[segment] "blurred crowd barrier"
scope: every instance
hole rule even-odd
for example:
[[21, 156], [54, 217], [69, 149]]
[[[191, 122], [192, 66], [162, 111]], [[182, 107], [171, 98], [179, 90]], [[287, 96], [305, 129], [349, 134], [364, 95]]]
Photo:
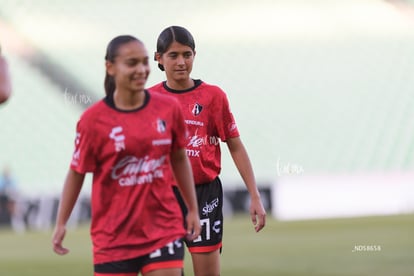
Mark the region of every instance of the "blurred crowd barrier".
[[[48, 230], [52, 228], [54, 224], [59, 203], [59, 199], [58, 195], [46, 195], [41, 197], [24, 198], [20, 198], [16, 200], [5, 197], [0, 197], [0, 227], [12, 228], [17, 232], [22, 232], [28, 230]], [[234, 188], [224, 191], [223, 207], [224, 215], [229, 217], [236, 213], [249, 213], [250, 198], [246, 188]], [[75, 227], [79, 225], [90, 221], [91, 213], [90, 196], [82, 195], [77, 202], [68, 223], [68, 227]], [[265, 209], [270, 212], [272, 207], [271, 198], [271, 186], [260, 188], [261, 195]], [[12, 204], [15, 208], [9, 208]]]
[[414, 173], [410, 172], [379, 172], [373, 173], [324, 175], [305, 175], [285, 177], [279, 179], [274, 185], [272, 191], [273, 206], [272, 211], [274, 217], [281, 220], [325, 219], [330, 218], [371, 216], [382, 215], [394, 215], [414, 213]]
[[[29, 198], [21, 197], [16, 199], [12, 199], [7, 197], [2, 197], [0, 205], [0, 227], [7, 228], [11, 228], [17, 232], [23, 232], [29, 230], [47, 230], [51, 229], [55, 221], [56, 216], [59, 203], [59, 197], [54, 195], [44, 195], [46, 196]], [[68, 227], [73, 227], [90, 220], [91, 209], [90, 206], [90, 196], [82, 196], [78, 199], [68, 223]], [[13, 209], [9, 207], [13, 205]]]

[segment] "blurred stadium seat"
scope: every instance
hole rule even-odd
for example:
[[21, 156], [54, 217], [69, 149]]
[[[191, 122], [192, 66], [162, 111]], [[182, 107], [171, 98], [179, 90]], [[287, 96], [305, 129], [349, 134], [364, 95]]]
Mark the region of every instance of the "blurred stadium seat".
[[36, 69], [31, 67], [23, 61], [16, 57], [10, 55], [8, 58], [11, 69], [14, 92], [8, 103], [0, 107], [1, 142], [2, 146], [0, 158], [0, 165], [9, 164], [12, 169], [12, 173], [16, 176], [18, 184], [23, 191], [30, 194], [55, 193], [60, 188], [69, 163], [73, 145], [76, 122], [82, 110], [76, 106], [65, 101], [64, 94]]
[[[103, 3], [99, 1], [22, 1], [1, 1], [0, 17], [54, 62], [73, 75], [87, 91], [74, 91], [99, 97], [103, 96], [102, 84], [104, 75], [103, 58], [107, 42], [115, 35], [130, 33], [143, 40], [151, 57], [154, 50], [156, 37], [164, 27], [175, 24], [187, 26], [193, 33], [198, 44], [194, 76], [219, 85], [227, 92], [241, 132], [254, 166], [259, 183], [268, 183], [278, 178], [276, 165], [298, 164], [305, 173], [341, 173], [412, 170], [414, 163], [414, 101], [412, 95], [414, 87], [414, 32], [411, 23], [386, 1], [323, 1], [310, 5], [308, 1], [260, 1], [253, 6], [249, 1], [205, 2], [181, 1], [179, 6], [173, 1], [132, 1]], [[70, 156], [76, 121], [81, 111], [77, 106], [66, 102], [61, 89], [19, 57], [10, 55], [15, 94], [8, 105], [0, 107], [1, 141], [4, 148], [0, 156], [0, 163], [11, 163], [24, 188], [36, 190], [40, 187], [52, 190], [60, 188]], [[229, 155], [225, 153], [223, 157], [223, 177], [226, 185], [241, 187], [241, 181]], [[153, 62], [149, 85], [165, 79]]]

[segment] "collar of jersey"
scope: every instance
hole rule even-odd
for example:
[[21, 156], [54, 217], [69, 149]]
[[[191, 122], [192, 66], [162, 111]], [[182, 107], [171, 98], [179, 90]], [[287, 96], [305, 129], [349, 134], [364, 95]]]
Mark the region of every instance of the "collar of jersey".
[[148, 91], [146, 90], [143, 92], [145, 93], [145, 97], [143, 105], [135, 109], [129, 110], [125, 110], [117, 108], [115, 105], [113, 97], [113, 93], [109, 95], [108, 95], [103, 99], [106, 104], [111, 108], [119, 112], [128, 113], [135, 112], [144, 108], [148, 103], [150, 99], [150, 95]]
[[163, 86], [168, 92], [175, 93], [184, 93], [189, 92], [194, 90], [203, 83], [202, 82], [200, 79], [193, 80], [194, 82], [194, 86], [190, 88], [183, 90], [179, 90], [171, 89], [171, 88], [167, 86], [166, 81], [163, 82]]

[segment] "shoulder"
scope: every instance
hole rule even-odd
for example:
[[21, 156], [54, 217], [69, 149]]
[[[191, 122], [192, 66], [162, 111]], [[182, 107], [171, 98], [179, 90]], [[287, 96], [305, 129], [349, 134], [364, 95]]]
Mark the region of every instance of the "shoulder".
[[173, 106], [178, 106], [179, 104], [178, 100], [172, 95], [161, 93], [153, 92], [151, 89], [150, 92], [150, 96], [152, 101], [158, 105]]
[[223, 89], [222, 89], [217, 85], [210, 84], [203, 81], [201, 85], [200, 84], [199, 89], [206, 90], [208, 90], [208, 93], [214, 94], [216, 96], [226, 96], [226, 94]]
[[95, 118], [99, 117], [102, 113], [105, 113], [105, 108], [106, 110], [107, 106], [104, 101], [105, 100], [99, 100], [99, 101], [93, 104], [84, 111], [81, 116], [79, 121], [85, 122], [89, 122], [95, 120]]
[[199, 90], [200, 88], [200, 93], [202, 93], [203, 97], [207, 99], [216, 105], [228, 105], [228, 98], [226, 93], [225, 93], [223, 89], [216, 85], [210, 84], [204, 82], [200, 85]]
[[[182, 112], [180, 102], [176, 98], [172, 96], [167, 94], [157, 93], [150, 93], [150, 97], [149, 108], [153, 113], [153, 114], [157, 114], [158, 117], [169, 118], [172, 120], [176, 121], [177, 118], [181, 118], [182, 116]], [[174, 124], [176, 123], [175, 121]]]
[[151, 92], [162, 92], [163, 90], [163, 82], [161, 82], [159, 83], [154, 85], [147, 89]]

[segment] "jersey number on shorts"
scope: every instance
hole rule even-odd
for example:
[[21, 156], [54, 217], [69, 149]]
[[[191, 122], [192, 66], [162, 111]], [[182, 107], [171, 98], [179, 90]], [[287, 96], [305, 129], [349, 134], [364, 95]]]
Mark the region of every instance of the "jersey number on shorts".
[[[174, 241], [176, 242], [171, 242], [166, 245], [165, 247], [168, 248], [168, 253], [169, 255], [173, 255], [175, 254], [174, 245], [174, 243], [177, 248], [181, 248], [182, 244], [179, 240]], [[161, 249], [158, 249], [151, 253], [149, 257], [152, 258], [156, 258], [161, 256], [162, 254], [162, 253]]]
[[[208, 218], [204, 219], [201, 219], [200, 222], [202, 229], [205, 229], [205, 240], [210, 240], [211, 238], [211, 229], [218, 234], [220, 232], [220, 228], [219, 227], [221, 223], [221, 221], [219, 220], [215, 221], [212, 228], [209, 226], [211, 226], [210, 219]], [[194, 243], [203, 241], [202, 240], [202, 235], [199, 235], [198, 238], [193, 241]]]

